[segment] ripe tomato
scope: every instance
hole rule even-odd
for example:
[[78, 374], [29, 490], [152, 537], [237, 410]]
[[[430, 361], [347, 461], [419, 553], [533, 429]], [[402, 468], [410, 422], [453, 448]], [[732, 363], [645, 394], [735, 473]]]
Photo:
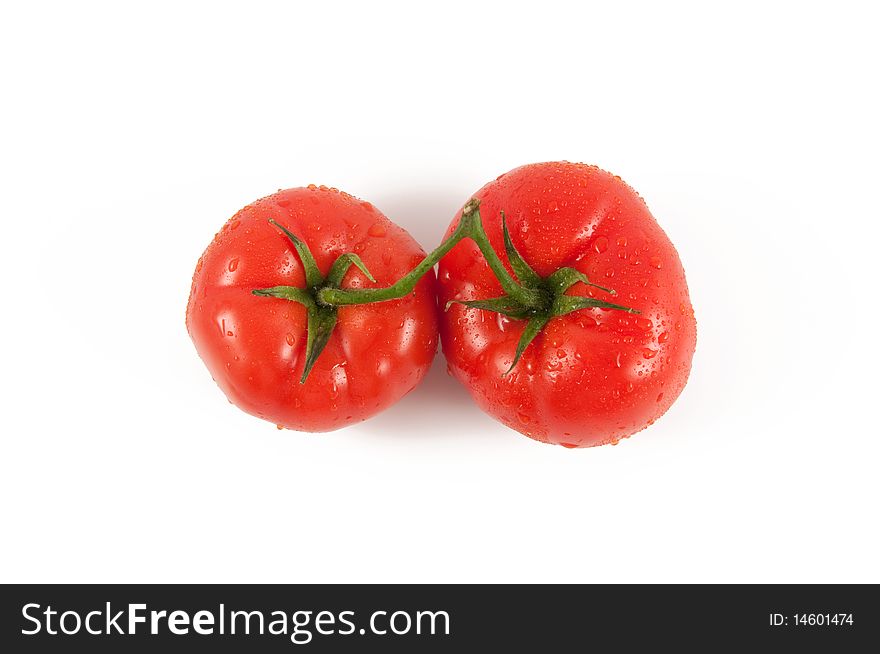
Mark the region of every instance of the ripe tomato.
[[[481, 408], [501, 422], [539, 441], [578, 448], [613, 443], [648, 426], [662, 415], [680, 394], [688, 378], [696, 339], [696, 325], [684, 273], [676, 250], [636, 192], [617, 177], [593, 166], [560, 162], [529, 165], [514, 169], [476, 192], [484, 228], [494, 249], [512, 272], [505, 251], [501, 212], [505, 213], [512, 245], [543, 281], [562, 266], [585, 273], [591, 282], [616, 290], [616, 296], [579, 282], [563, 292], [570, 296], [594, 297], [639, 310], [639, 315], [603, 308], [589, 308], [550, 318], [508, 374], [527, 321], [453, 303], [441, 320], [441, 340], [451, 373], [465, 385]], [[457, 244], [439, 264], [439, 296], [442, 304], [456, 300], [483, 300], [501, 295], [501, 287], [472, 239]], [[459, 212], [446, 234], [451, 235], [461, 216]]]
[[368, 203], [332, 189], [312, 186], [281, 191], [243, 208], [226, 223], [199, 260], [194, 274], [186, 315], [186, 326], [203, 361], [230, 401], [244, 411], [287, 428], [306, 431], [328, 431], [366, 419], [396, 402], [418, 384], [430, 365], [438, 346], [434, 272], [430, 271], [405, 298], [374, 304], [339, 307], [333, 333], [302, 384], [307, 340], [307, 310], [303, 305], [277, 297], [255, 297], [254, 289], [287, 285], [308, 291], [302, 259], [281, 228], [289, 230], [307, 244], [321, 273], [326, 276], [336, 258], [345, 253], [356, 253], [377, 282], [373, 283], [353, 265], [345, 275], [343, 287], [365, 288], [390, 286], [422, 260], [425, 254], [414, 239]]

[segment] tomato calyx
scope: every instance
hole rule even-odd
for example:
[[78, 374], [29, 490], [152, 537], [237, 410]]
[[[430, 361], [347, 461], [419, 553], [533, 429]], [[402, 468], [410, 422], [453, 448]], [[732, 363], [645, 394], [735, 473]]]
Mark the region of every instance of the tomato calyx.
[[513, 360], [505, 375], [512, 371], [528, 346], [544, 328], [550, 320], [582, 309], [595, 308], [613, 309], [636, 314], [641, 312], [632, 308], [591, 297], [571, 296], [565, 293], [574, 285], [580, 282], [615, 296], [615, 290], [592, 283], [585, 274], [571, 267], [563, 267], [546, 277], [539, 276], [525, 260], [513, 244], [503, 210], [501, 214], [505, 249], [509, 263], [519, 281], [520, 288], [525, 289], [530, 293], [513, 295], [509, 291], [499, 297], [481, 300], [451, 300], [445, 307], [447, 311], [454, 304], [460, 304], [467, 307], [499, 313], [517, 320], [526, 320], [527, 324], [517, 345]]
[[280, 229], [292, 243], [301, 261], [306, 279], [306, 288], [290, 286], [278, 286], [253, 290], [252, 294], [257, 296], [281, 298], [303, 305], [307, 311], [307, 330], [306, 359], [300, 383], [305, 382], [314, 364], [329, 341], [337, 321], [337, 310], [335, 306], [322, 304], [317, 297], [322, 288], [338, 288], [351, 266], [357, 267], [372, 282], [376, 281], [358, 255], [353, 253], [344, 253], [336, 259], [326, 277], [320, 271], [311, 252], [305, 243], [285, 227], [270, 218], [269, 222]]

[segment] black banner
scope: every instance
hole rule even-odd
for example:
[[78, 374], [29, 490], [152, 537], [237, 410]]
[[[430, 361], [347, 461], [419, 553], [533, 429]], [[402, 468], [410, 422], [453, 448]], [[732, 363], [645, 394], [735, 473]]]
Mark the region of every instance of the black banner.
[[717, 646], [784, 647], [834, 648], [827, 651], [855, 651], [851, 647], [877, 642], [880, 610], [876, 585], [599, 585], [595, 586], [503, 585], [487, 586], [431, 585], [10, 585], [0, 587], [0, 652], [92, 652], [151, 651], [172, 652], [328, 652], [374, 650], [392, 652], [451, 652], [463, 646], [483, 646], [520, 651], [563, 651], [612, 644], [616, 651], [632, 651], [648, 642], [678, 651], [713, 651]]

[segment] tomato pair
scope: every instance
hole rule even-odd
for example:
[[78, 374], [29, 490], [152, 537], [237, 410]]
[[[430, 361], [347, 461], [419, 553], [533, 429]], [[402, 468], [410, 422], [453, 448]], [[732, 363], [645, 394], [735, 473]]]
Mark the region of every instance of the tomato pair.
[[[638, 195], [621, 180], [591, 165], [548, 163], [519, 167], [481, 188], [452, 221], [445, 241], [427, 257], [412, 237], [369, 204], [334, 189], [313, 186], [279, 192], [242, 209], [225, 224], [197, 264], [187, 309], [187, 327], [198, 351], [226, 396], [243, 410], [289, 429], [324, 432], [366, 419], [393, 404], [417, 385], [431, 364], [440, 336], [450, 370], [469, 390], [482, 409], [505, 424], [537, 440], [573, 447], [614, 443], [652, 423], [669, 408], [686, 384], [697, 330], [682, 267], [675, 250]], [[432, 269], [439, 261], [439, 285]]]

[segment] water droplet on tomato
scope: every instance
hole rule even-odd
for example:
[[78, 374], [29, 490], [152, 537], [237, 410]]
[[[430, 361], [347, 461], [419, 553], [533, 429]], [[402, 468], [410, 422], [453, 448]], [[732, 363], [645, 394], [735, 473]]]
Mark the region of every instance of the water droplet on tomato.
[[642, 356], [646, 359], [650, 359], [655, 357], [658, 351], [650, 348], [644, 348], [642, 351]]
[[662, 266], [662, 262], [660, 257], [656, 255], [655, 255], [650, 258], [649, 262], [651, 266], [659, 270]]
[[599, 254], [604, 253], [607, 249], [609, 243], [607, 237], [603, 236], [599, 236], [595, 241], [593, 245], [594, 250]]
[[559, 444], [562, 445], [560, 446], [570, 449], [574, 449], [578, 447], [578, 445], [573, 443], [563, 442]]
[[291, 203], [289, 199], [283, 198], [285, 199], [281, 199], [277, 200], [277, 205], [280, 207], [284, 208], [288, 207]]
[[529, 416], [521, 412], [516, 415], [522, 424], [529, 424], [531, 420]]
[[628, 252], [624, 249], [620, 249], [617, 254], [619, 259], [626, 260], [628, 256]]
[[276, 424], [276, 428], [279, 430], [283, 430], [285, 429], [284, 425], [280, 424]]
[[237, 269], [239, 262], [239, 258], [236, 257], [231, 259], [228, 264], [228, 268], [229, 272], [233, 272]]
[[578, 323], [581, 327], [585, 329], [590, 328], [595, 328], [599, 324], [597, 320], [592, 316], [584, 312], [580, 312], [578, 316]]
[[664, 393], [660, 392], [655, 400], [659, 403], [662, 399], [664, 397]]
[[310, 190], [314, 191], [318, 189], [318, 187], [314, 184], [310, 184], [306, 187]]
[[616, 356], [616, 360], [615, 361], [617, 369], [622, 367], [622, 353], [618, 352]]
[[295, 337], [292, 333], [288, 332], [286, 335], [285, 339], [288, 345], [292, 347], [294, 346], [296, 342], [296, 338]]
[[375, 222], [368, 230], [368, 235], [379, 238], [385, 236], [387, 232], [385, 225], [380, 222]]
[[231, 230], [235, 230], [239, 227], [241, 223], [238, 219], [232, 219], [230, 223], [230, 228]]
[[653, 327], [653, 322], [649, 319], [643, 316], [635, 318], [635, 324], [641, 329], [645, 331], [651, 330]]
[[627, 243], [627, 238], [624, 236], [619, 236], [616, 240], [616, 244], [620, 247], [626, 247]]
[[508, 323], [510, 322], [510, 319], [506, 316], [502, 314], [498, 313], [496, 316], [496, 323], [499, 331], [504, 332]]
[[370, 202], [364, 201], [360, 203], [363, 208], [370, 212], [374, 211], [374, 207], [373, 206]]
[[668, 341], [668, 336], [669, 338], [668, 332], [662, 332], [658, 337], [658, 342], [660, 343], [664, 343]]

